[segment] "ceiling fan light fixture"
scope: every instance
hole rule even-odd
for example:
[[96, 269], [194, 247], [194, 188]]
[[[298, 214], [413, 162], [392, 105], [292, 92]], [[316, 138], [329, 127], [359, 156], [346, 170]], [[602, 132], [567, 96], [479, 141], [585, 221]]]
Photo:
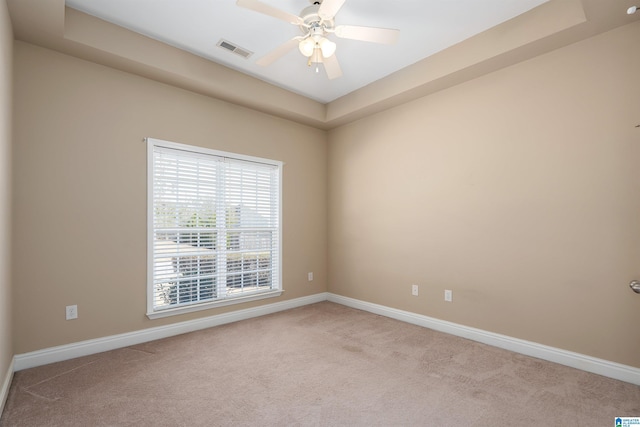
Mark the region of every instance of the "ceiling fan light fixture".
[[309, 62], [311, 63], [320, 64], [318, 63], [323, 63], [323, 56], [320, 49], [319, 48], [315, 48], [313, 54], [309, 59]]
[[311, 38], [309, 37], [304, 39], [300, 42], [298, 46], [301, 53], [306, 57], [311, 57], [313, 54], [315, 47], [315, 41]]
[[327, 58], [331, 56], [335, 53], [336, 49], [336, 44], [333, 42], [326, 38], [322, 38], [318, 43], [321, 50], [324, 58]]

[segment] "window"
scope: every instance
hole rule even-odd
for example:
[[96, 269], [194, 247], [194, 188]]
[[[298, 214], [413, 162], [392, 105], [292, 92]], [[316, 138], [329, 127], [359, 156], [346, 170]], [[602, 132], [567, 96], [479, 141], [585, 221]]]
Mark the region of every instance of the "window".
[[155, 318], [250, 300], [281, 295], [280, 219], [281, 162], [221, 152], [148, 138], [148, 299], [147, 316]]

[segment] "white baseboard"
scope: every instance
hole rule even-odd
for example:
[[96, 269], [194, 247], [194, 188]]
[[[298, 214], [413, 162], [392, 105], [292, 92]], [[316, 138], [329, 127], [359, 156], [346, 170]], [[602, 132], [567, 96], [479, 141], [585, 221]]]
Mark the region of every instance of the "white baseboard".
[[328, 292], [327, 297], [328, 301], [402, 321], [486, 344], [530, 356], [608, 377], [638, 385], [640, 385], [640, 369], [633, 367], [540, 344], [445, 321], [418, 314], [392, 308], [355, 299], [334, 294]]
[[425, 316], [330, 293], [320, 293], [314, 295], [260, 306], [183, 322], [54, 347], [23, 354], [16, 355], [0, 391], [0, 402], [4, 402], [11, 380], [12, 372], [20, 370], [138, 344], [216, 326], [265, 315], [327, 300], [336, 303], [402, 321], [519, 353], [634, 384], [640, 385], [640, 369], [544, 345]]
[[14, 364], [15, 358], [12, 358], [7, 371], [2, 382], [2, 385], [0, 389], [0, 416], [2, 415], [4, 408], [9, 392], [10, 386], [12, 381], [14, 370]]
[[278, 312], [327, 300], [326, 292], [309, 296], [211, 316], [147, 329], [68, 344], [44, 349], [32, 352], [16, 355], [14, 359], [14, 367], [16, 371], [70, 359], [125, 347], [203, 329]]

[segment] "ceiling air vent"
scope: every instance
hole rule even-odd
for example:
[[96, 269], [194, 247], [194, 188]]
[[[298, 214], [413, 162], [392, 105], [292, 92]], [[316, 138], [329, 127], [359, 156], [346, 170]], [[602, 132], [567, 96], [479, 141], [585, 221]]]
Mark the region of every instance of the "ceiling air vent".
[[236, 45], [230, 42], [223, 39], [222, 39], [218, 42], [217, 46], [218, 46], [229, 51], [242, 57], [246, 59], [250, 57], [253, 53], [253, 52], [247, 50], [239, 47]]

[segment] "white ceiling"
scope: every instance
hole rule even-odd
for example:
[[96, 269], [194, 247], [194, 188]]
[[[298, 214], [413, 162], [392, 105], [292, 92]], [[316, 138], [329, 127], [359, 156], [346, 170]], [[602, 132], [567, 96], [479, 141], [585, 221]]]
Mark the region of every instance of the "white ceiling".
[[[334, 80], [328, 80], [322, 69], [316, 74], [315, 67], [307, 68], [306, 59], [295, 49], [268, 67], [255, 65], [256, 60], [300, 33], [298, 26], [237, 6], [234, 0], [66, 0], [66, 4], [70, 7], [190, 52], [220, 64], [323, 103], [327, 103], [419, 61], [424, 58], [532, 9], [549, 0], [348, 0], [336, 16], [336, 25], [358, 25], [400, 29], [399, 43], [390, 46], [331, 37], [338, 44], [336, 53], [344, 75]], [[265, 3], [296, 15], [309, 4], [309, 0], [261, 0]], [[247, 60], [217, 46], [221, 38], [253, 53]]]

